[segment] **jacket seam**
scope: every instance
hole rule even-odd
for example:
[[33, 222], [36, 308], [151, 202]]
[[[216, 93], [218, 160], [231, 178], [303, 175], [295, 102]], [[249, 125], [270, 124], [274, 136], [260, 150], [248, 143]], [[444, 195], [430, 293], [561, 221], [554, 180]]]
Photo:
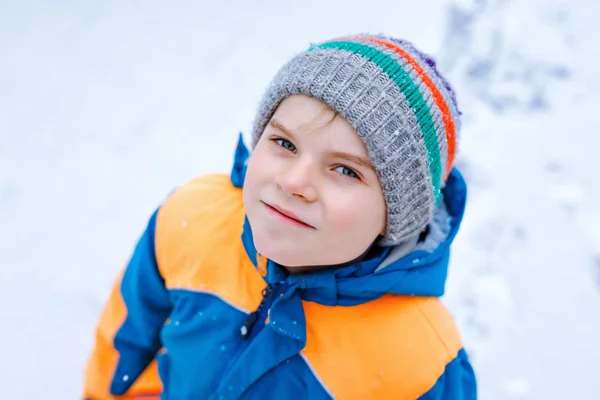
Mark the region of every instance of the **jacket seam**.
[[446, 341], [440, 333], [431, 320], [427, 315], [427, 313], [425, 312], [420, 304], [416, 304], [420, 312], [425, 320], [429, 325], [432, 330], [435, 334], [439, 341], [441, 342], [445, 349], [448, 357], [452, 357], [451, 358], [449, 362], [457, 356], [459, 351], [460, 351], [460, 347], [457, 351], [455, 355], [450, 350]]

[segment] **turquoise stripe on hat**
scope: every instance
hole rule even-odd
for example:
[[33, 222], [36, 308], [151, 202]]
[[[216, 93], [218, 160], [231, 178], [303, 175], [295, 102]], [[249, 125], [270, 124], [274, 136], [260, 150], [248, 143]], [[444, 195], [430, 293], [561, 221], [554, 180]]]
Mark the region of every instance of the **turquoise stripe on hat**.
[[443, 168], [441, 161], [440, 151], [435, 128], [430, 110], [421, 93], [418, 87], [404, 68], [392, 57], [376, 48], [366, 44], [348, 41], [334, 41], [312, 46], [309, 51], [316, 49], [335, 49], [347, 51], [354, 53], [366, 58], [381, 68], [396, 85], [400, 91], [406, 98], [418, 121], [428, 156], [429, 168], [434, 197], [437, 203], [441, 195], [440, 187]]

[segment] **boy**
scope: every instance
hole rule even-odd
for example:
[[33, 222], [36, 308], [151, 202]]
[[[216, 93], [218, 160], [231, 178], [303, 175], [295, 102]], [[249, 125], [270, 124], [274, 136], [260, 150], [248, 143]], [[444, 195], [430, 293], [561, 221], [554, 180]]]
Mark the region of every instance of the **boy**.
[[95, 344], [86, 372], [85, 398], [98, 400], [121, 396], [125, 398], [198, 399], [329, 398], [352, 399], [476, 399], [475, 378], [452, 318], [437, 297], [443, 294], [451, 243], [458, 230], [466, 203], [466, 186], [459, 172], [452, 168], [459, 117], [453, 91], [435, 69], [435, 63], [406, 42], [379, 36], [362, 35], [337, 39], [312, 46], [282, 67], [266, 91], [253, 128], [253, 151], [250, 157], [240, 138], [231, 176], [215, 175], [201, 177], [177, 189], [153, 215], [100, 319]]

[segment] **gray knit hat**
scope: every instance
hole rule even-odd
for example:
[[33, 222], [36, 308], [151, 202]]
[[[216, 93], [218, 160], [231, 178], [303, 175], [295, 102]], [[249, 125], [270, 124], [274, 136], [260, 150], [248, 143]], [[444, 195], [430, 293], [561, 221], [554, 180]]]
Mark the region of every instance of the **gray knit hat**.
[[256, 145], [266, 125], [283, 99], [293, 94], [303, 94], [319, 99], [350, 122], [366, 145], [369, 157], [378, 174], [382, 186], [387, 207], [387, 231], [380, 245], [394, 245], [418, 234], [431, 222], [436, 204], [441, 199], [441, 190], [453, 164], [460, 121], [454, 92], [436, 69], [434, 61], [407, 42], [382, 36], [358, 35], [333, 40], [311, 46], [308, 50], [297, 55], [282, 67], [271, 82], [260, 104], [252, 133], [252, 148]]

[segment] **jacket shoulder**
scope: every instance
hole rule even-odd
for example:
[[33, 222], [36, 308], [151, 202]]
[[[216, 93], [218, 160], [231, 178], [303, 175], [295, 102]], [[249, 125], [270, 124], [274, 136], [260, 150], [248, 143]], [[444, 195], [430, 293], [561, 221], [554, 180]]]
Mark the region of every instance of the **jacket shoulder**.
[[445, 305], [441, 302], [439, 298], [426, 298], [415, 302], [415, 307], [417, 307], [422, 315], [423, 319], [428, 323], [430, 329], [436, 335], [446, 354], [444, 366], [455, 358], [458, 352], [463, 346], [459, 331], [452, 315]]
[[242, 198], [242, 190], [233, 186], [228, 175], [221, 174], [212, 174], [196, 178], [176, 189], [167, 199], [158, 211], [155, 234], [155, 253], [160, 272], [167, 282], [175, 275], [180, 275], [177, 268], [186, 264], [190, 258], [199, 261], [216, 252], [222, 253], [227, 251], [227, 247], [236, 246], [240, 241], [245, 213]]
[[248, 310], [256, 308], [261, 300], [261, 291], [264, 287], [264, 281], [248, 256], [242, 242], [245, 214], [243, 203], [242, 189], [233, 185], [228, 175], [208, 175], [196, 179], [180, 187], [168, 198], [158, 212], [155, 237], [157, 263], [167, 288], [173, 290], [182, 290], [188, 293], [202, 293], [217, 297], [237, 309]]
[[[345, 398], [363, 397], [386, 398], [417, 398], [427, 392], [443, 374], [447, 364], [455, 358], [462, 347], [460, 335], [448, 310], [437, 298], [394, 295], [386, 295], [376, 300], [351, 307], [328, 307], [309, 302], [304, 303], [307, 320], [307, 345], [303, 353], [308, 363], [334, 397]], [[346, 382], [354, 382], [350, 387]]]

